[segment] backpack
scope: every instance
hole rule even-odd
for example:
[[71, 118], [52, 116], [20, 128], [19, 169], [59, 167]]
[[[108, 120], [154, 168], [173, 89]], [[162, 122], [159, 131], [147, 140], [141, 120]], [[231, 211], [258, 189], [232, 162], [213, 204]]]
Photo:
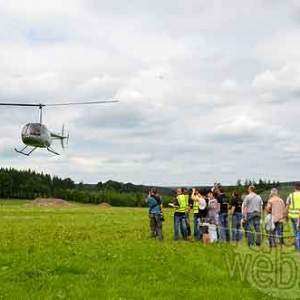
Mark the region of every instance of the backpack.
[[265, 228], [267, 232], [271, 232], [275, 229], [275, 225], [274, 220], [272, 214], [268, 214], [265, 219]]
[[150, 214], [153, 209], [154, 208], [161, 205], [161, 197], [152, 195], [151, 198], [155, 199], [156, 200], [156, 204], [152, 205], [149, 207], [150, 211]]
[[205, 199], [204, 198], [200, 198], [199, 203], [199, 210], [203, 211], [204, 210], [206, 209], [207, 205], [207, 203]]

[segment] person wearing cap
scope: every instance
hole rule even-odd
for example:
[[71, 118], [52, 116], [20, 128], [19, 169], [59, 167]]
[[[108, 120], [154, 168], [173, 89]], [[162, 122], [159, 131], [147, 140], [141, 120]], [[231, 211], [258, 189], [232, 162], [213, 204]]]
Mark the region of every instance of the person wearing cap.
[[[246, 225], [248, 244], [250, 246], [254, 246], [254, 242], [257, 246], [261, 246], [261, 228], [260, 224], [263, 210], [263, 202], [260, 196], [255, 193], [255, 187], [256, 186], [252, 185], [248, 187], [248, 195], [245, 197], [242, 205], [243, 209], [243, 217], [247, 225]], [[255, 230], [256, 234], [256, 240], [254, 241], [253, 230]]]
[[163, 206], [161, 197], [158, 192], [157, 189], [151, 189], [148, 194], [148, 197], [146, 198], [146, 202], [149, 206], [150, 233], [152, 238], [156, 238], [156, 237], [161, 241], [163, 241], [162, 222]]
[[286, 209], [287, 219], [290, 219], [292, 224], [294, 236], [295, 238], [295, 247], [297, 251], [300, 251], [300, 227], [298, 230], [298, 221], [300, 210], [300, 183], [295, 184], [295, 191], [291, 193], [288, 197], [286, 201]]
[[274, 224], [275, 228], [270, 232], [269, 241], [269, 246], [272, 247], [276, 247], [277, 241], [276, 242], [276, 237], [278, 237], [281, 244], [283, 244], [283, 223], [285, 216], [285, 206], [284, 202], [279, 196], [278, 190], [275, 188], [273, 188], [270, 193], [270, 195], [266, 208], [266, 212], [272, 215], [272, 217]]
[[169, 206], [175, 208], [174, 217], [174, 236], [175, 240], [179, 240], [179, 226], [183, 239], [187, 241], [188, 233], [186, 218], [186, 212], [188, 208], [188, 202], [186, 197], [182, 192], [182, 188], [176, 188], [175, 193], [176, 191], [176, 197], [174, 202], [173, 203], [169, 203]]

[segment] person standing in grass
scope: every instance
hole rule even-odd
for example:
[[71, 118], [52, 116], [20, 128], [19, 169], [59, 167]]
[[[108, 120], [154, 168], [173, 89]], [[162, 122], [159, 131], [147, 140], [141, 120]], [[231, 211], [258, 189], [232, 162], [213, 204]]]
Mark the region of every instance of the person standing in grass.
[[198, 191], [194, 187], [192, 190], [191, 200], [193, 201], [193, 207], [192, 205], [194, 224], [194, 237], [196, 240], [200, 240], [202, 237], [202, 235], [199, 229], [199, 201], [201, 196]]
[[219, 212], [218, 206], [218, 202], [216, 198], [216, 195], [211, 191], [210, 190], [207, 194], [208, 202], [208, 213], [207, 213], [209, 221], [213, 224], [218, 225], [218, 210]]
[[[245, 219], [247, 225], [246, 229], [247, 231], [248, 245], [253, 247], [255, 243], [257, 247], [261, 245], [261, 228], [260, 224], [262, 215], [263, 203], [263, 202], [260, 196], [255, 193], [255, 187], [256, 186], [252, 185], [248, 187], [248, 194], [244, 199], [242, 206], [243, 206], [243, 213], [244, 221]], [[256, 239], [254, 242], [253, 230], [255, 230], [256, 234]]]
[[286, 201], [286, 206], [287, 220], [290, 219], [292, 224], [294, 236], [295, 238], [295, 247], [297, 251], [300, 251], [300, 228], [297, 227], [300, 210], [300, 183], [295, 184], [295, 191], [289, 195]]
[[210, 238], [211, 242], [217, 241], [218, 239], [217, 229], [218, 221], [218, 202], [213, 192], [211, 191], [209, 191], [207, 195], [208, 201], [208, 209], [207, 216], [210, 224], [209, 229]]
[[300, 211], [299, 213], [297, 223], [297, 229], [300, 233]]
[[169, 206], [175, 208], [174, 217], [174, 236], [175, 240], [179, 240], [179, 226], [183, 239], [187, 241], [188, 233], [186, 218], [186, 212], [188, 208], [188, 204], [187, 197], [182, 193], [182, 189], [178, 187], [175, 191], [176, 193], [176, 197], [174, 203], [169, 203]]
[[190, 208], [189, 203], [190, 198], [187, 188], [182, 188], [182, 193], [186, 198], [186, 200], [188, 204], [186, 211], [186, 220], [188, 235], [189, 237], [191, 234], [190, 217]]
[[272, 247], [276, 247], [276, 238], [277, 236], [281, 244], [283, 244], [283, 223], [285, 216], [285, 206], [284, 202], [279, 196], [278, 190], [274, 187], [271, 191], [269, 199], [266, 208], [266, 212], [272, 215], [273, 220], [275, 227], [270, 233], [269, 240], [269, 246]]
[[243, 228], [245, 237], [246, 240], [247, 238], [247, 223], [243, 215], [244, 208], [243, 207], [244, 200], [246, 196], [246, 193], [243, 193], [241, 196], [242, 205], [241, 207], [242, 213], [242, 217], [241, 224]]
[[217, 190], [218, 196], [217, 195], [217, 200], [219, 204], [219, 228], [220, 240], [223, 242], [230, 242], [230, 234], [228, 220], [228, 200], [222, 188], [218, 188]]
[[161, 197], [158, 192], [157, 189], [151, 189], [151, 192], [150, 190], [147, 199], [146, 197], [146, 202], [149, 206], [150, 231], [152, 239], [157, 237], [160, 241], [163, 241], [162, 223], [163, 207], [162, 201]]
[[240, 241], [242, 238], [241, 226], [242, 216], [242, 201], [239, 195], [239, 193], [235, 192], [233, 192], [232, 197], [231, 211], [232, 219], [232, 241]]

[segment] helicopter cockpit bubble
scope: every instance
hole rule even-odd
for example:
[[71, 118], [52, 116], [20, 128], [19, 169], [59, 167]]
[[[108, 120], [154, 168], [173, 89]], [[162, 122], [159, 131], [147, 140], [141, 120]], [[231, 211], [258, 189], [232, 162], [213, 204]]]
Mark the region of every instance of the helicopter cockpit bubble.
[[24, 135], [29, 135], [29, 126], [30, 124], [29, 123], [25, 125], [22, 130], [21, 134]]
[[36, 123], [32, 123], [31, 125], [30, 123], [29, 130], [29, 134], [31, 135], [40, 136], [41, 132], [41, 124]]
[[22, 135], [23, 135], [40, 136], [41, 132], [42, 125], [38, 123], [28, 123], [30, 124], [26, 124], [23, 128], [22, 131]]

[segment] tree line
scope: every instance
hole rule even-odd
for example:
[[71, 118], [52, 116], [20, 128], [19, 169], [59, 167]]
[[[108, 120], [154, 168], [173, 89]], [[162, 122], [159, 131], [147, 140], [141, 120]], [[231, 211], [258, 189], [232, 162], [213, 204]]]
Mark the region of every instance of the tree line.
[[[11, 168], [0, 168], [0, 198], [29, 199], [34, 199], [38, 197], [44, 197], [42, 198], [53, 197], [73, 201], [85, 203], [92, 203], [96, 204], [104, 202], [116, 206], [145, 206], [144, 200], [150, 187], [139, 185], [135, 185], [131, 183], [124, 183], [111, 180], [104, 182], [99, 182], [96, 184], [85, 184], [81, 182], [77, 184], [70, 178], [63, 179], [56, 176], [52, 176], [48, 174], [40, 173], [30, 170], [18, 170]], [[165, 202], [169, 199], [171, 189], [163, 188]]]
[[238, 192], [240, 195], [248, 192], [248, 187], [253, 184], [256, 188], [256, 194], [260, 194], [267, 190], [269, 191], [273, 188], [276, 188], [280, 186], [280, 182], [279, 181], [271, 180], [260, 179], [257, 181], [253, 179], [246, 179], [243, 183], [242, 180], [238, 179], [236, 185], [233, 186], [229, 186], [225, 187], [226, 194], [228, 194], [229, 199], [233, 198], [231, 197], [233, 192]]
[[[96, 204], [104, 202], [108, 203], [114, 206], [145, 206], [144, 200], [148, 192], [151, 187], [142, 185], [136, 185], [132, 183], [124, 183], [111, 180], [104, 182], [99, 182], [96, 184], [86, 184], [82, 182], [77, 184], [70, 178], [63, 179], [56, 176], [52, 176], [48, 174], [40, 173], [30, 170], [18, 170], [11, 168], [0, 168], [0, 198], [34, 199], [38, 197], [48, 198], [49, 197], [61, 198], [66, 200], [87, 203], [92, 203]], [[279, 182], [261, 179], [257, 182], [248, 179], [243, 182], [239, 179], [236, 185], [232, 186], [224, 186], [226, 193], [230, 199], [232, 191], [236, 191], [241, 194], [247, 191], [247, 187], [252, 184], [256, 185], [258, 194], [270, 188], [279, 186]], [[159, 187], [159, 190], [163, 197], [163, 201], [166, 206], [174, 198], [173, 188], [169, 187]], [[208, 189], [211, 187], [199, 187], [200, 190]]]

